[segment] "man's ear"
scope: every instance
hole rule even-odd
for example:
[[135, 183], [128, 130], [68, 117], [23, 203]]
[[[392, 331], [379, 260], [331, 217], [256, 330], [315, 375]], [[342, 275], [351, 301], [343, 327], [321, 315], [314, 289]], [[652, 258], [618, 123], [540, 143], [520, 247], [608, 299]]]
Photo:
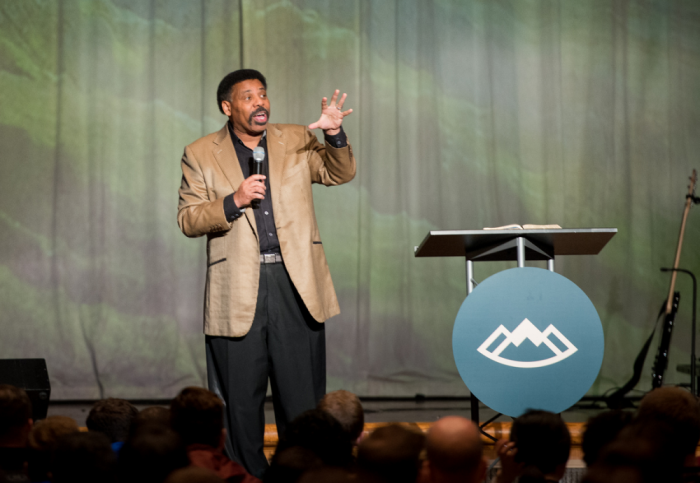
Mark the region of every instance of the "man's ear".
[[225, 100], [221, 102], [221, 106], [224, 113], [227, 117], [230, 117], [232, 111], [230, 102], [226, 100]]
[[222, 428], [218, 447], [217, 449], [223, 451], [225, 447], [225, 443], [227, 435], [227, 432], [225, 428]]

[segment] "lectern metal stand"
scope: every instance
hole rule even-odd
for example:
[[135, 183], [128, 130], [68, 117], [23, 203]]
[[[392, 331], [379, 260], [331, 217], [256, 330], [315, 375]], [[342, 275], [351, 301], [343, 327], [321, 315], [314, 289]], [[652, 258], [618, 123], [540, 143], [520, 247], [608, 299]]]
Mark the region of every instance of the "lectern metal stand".
[[[597, 255], [617, 232], [617, 228], [593, 228], [589, 229], [521, 230], [475, 230], [431, 231], [415, 250], [415, 257], [466, 257], [467, 296], [474, 290], [473, 261], [517, 261], [517, 267], [524, 267], [526, 259], [531, 260], [547, 261], [547, 268], [554, 272], [554, 260], [556, 255]], [[471, 393], [471, 416], [474, 423], [479, 424], [479, 400]]]

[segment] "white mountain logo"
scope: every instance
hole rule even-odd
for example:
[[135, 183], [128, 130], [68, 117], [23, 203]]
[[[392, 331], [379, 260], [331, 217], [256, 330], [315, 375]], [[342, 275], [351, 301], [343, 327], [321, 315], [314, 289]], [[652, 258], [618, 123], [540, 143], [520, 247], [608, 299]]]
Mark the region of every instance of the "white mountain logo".
[[[551, 324], [542, 333], [526, 317], [511, 334], [502, 324], [487, 338], [477, 350], [483, 355], [498, 363], [519, 368], [535, 368], [551, 365], [566, 359], [578, 350], [572, 343]], [[517, 347], [527, 338], [538, 347], [543, 343], [554, 353], [553, 357], [537, 361], [517, 361], [500, 357], [501, 353], [512, 343]], [[567, 348], [563, 353], [548, 337], [553, 334]], [[504, 335], [505, 339], [490, 353], [487, 349], [497, 340], [500, 335]]]

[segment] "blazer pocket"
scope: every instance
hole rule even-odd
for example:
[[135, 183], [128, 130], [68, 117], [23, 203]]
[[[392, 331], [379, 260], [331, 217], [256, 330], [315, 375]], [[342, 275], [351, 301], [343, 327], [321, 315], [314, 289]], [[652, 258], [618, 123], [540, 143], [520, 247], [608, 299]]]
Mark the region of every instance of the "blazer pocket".
[[226, 258], [222, 258], [222, 259], [217, 260], [208, 264], [207, 266], [208, 268], [220, 263], [221, 263], [227, 260]]
[[207, 267], [220, 263], [226, 260], [227, 256], [226, 245], [227, 244], [226, 237], [227, 232], [221, 232], [209, 233], [207, 244], [207, 260], [208, 262]]

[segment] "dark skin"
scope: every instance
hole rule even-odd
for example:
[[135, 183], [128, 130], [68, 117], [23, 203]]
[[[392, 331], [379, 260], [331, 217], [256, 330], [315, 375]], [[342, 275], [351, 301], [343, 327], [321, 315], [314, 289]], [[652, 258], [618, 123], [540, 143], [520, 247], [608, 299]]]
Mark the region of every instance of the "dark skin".
[[[258, 146], [261, 137], [267, 128], [270, 110], [270, 104], [265, 88], [259, 80], [253, 79], [240, 82], [233, 86], [230, 99], [222, 101], [222, 109], [229, 118], [234, 132], [244, 144], [252, 150]], [[330, 103], [325, 96], [322, 100], [322, 111], [319, 120], [309, 125], [309, 129], [321, 128], [325, 134], [334, 135], [338, 134], [344, 117], [350, 114], [353, 110], [341, 111], [347, 95], [343, 94], [338, 102], [339, 90], [335, 90]], [[266, 190], [264, 183], [265, 175], [251, 175], [243, 181], [234, 194], [234, 203], [240, 208], [250, 206], [253, 199], [264, 199]]]

